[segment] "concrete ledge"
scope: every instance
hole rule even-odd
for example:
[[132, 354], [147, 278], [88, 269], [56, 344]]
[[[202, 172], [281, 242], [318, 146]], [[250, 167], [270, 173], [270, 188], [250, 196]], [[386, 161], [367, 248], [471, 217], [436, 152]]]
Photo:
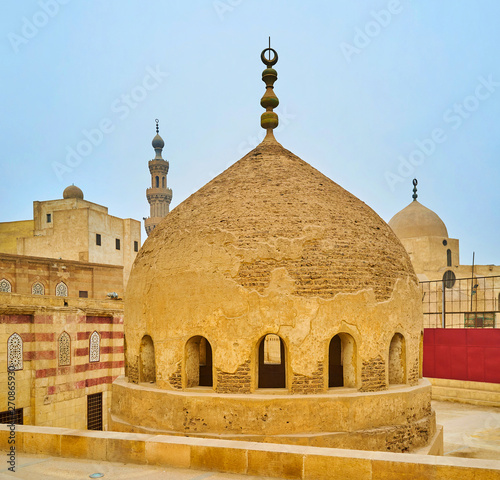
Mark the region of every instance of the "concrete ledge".
[[427, 378], [431, 382], [432, 400], [448, 401], [476, 405], [496, 407], [500, 407], [500, 384], [445, 379], [433, 378]]
[[[419, 479], [448, 480], [452, 478], [482, 480], [500, 480], [500, 461], [467, 459], [446, 457], [351, 450], [290, 445], [262, 444], [250, 442], [218, 440], [184, 437], [113, 432], [99, 432], [46, 427], [16, 425], [16, 450], [20, 453], [40, 453], [69, 458], [85, 458], [93, 460], [155, 465], [269, 477], [315, 480], [360, 480]], [[0, 448], [7, 451], [10, 432], [8, 425], [0, 425]]]

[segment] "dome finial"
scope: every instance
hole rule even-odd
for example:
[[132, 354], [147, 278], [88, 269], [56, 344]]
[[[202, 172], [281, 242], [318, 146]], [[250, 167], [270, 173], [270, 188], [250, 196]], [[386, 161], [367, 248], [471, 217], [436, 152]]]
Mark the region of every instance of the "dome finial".
[[414, 187], [413, 190], [413, 196], [412, 194], [413, 201], [416, 201], [417, 197], [418, 197], [417, 192], [417, 188], [418, 182], [416, 178], [412, 181]]
[[[278, 62], [278, 55], [276, 51], [271, 48], [271, 41], [269, 36], [269, 47], [263, 50], [261, 54], [261, 60], [267, 67], [262, 74], [262, 79], [266, 85], [266, 91], [260, 102], [262, 107], [266, 109], [266, 112], [261, 115], [261, 127], [267, 130], [267, 136], [273, 136], [272, 130], [279, 125], [278, 115], [272, 110], [279, 105], [279, 101], [273, 90], [273, 86], [277, 78], [277, 71], [272, 67]], [[268, 58], [265, 57], [265, 52], [269, 52]], [[271, 58], [271, 51], [273, 54], [273, 58]]]
[[159, 134], [159, 119], [155, 119], [156, 127], [156, 134]]

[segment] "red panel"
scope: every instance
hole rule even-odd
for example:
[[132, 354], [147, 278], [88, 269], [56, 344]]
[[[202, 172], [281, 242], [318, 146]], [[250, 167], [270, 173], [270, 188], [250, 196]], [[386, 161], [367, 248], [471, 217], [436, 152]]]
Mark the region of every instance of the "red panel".
[[431, 377], [495, 383], [500, 383], [500, 329], [424, 329], [423, 375]]
[[449, 345], [449, 350], [451, 361], [451, 369], [450, 376], [445, 378], [460, 380], [468, 380], [468, 373], [467, 366], [468, 362], [467, 355], [467, 347], [461, 345], [457, 346]]
[[451, 360], [448, 345], [435, 345], [435, 370], [436, 378], [451, 378]]
[[500, 329], [471, 329], [466, 332], [468, 333], [467, 340], [468, 345], [481, 346], [489, 346], [493, 347], [500, 348]]
[[468, 376], [467, 380], [480, 382], [484, 382], [484, 364], [485, 366], [484, 357], [484, 349], [481, 347], [475, 347], [469, 346], [467, 350], [468, 368]]
[[489, 348], [485, 350], [485, 363], [484, 361], [485, 369], [485, 382], [496, 383], [500, 383], [500, 348]]

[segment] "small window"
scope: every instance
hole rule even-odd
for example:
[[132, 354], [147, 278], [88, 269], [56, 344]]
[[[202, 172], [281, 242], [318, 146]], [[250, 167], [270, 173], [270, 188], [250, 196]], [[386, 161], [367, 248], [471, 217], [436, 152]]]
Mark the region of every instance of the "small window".
[[442, 242], [444, 246], [447, 246], [447, 240], [445, 240], [447, 239], [443, 240], [443, 242]]
[[453, 271], [449, 270], [448, 270], [444, 273], [443, 277], [443, 281], [446, 288], [453, 288], [453, 285], [454, 287], [456, 281], [456, 277]]
[[14, 424], [23, 425], [23, 408], [18, 408], [20, 409], [16, 409], [0, 412], [0, 424]]
[[96, 234], [96, 245], [101, 246], [101, 234]]
[[88, 298], [88, 291], [79, 291], [79, 297], [82, 298]]
[[102, 399], [102, 392], [98, 392], [100, 393], [92, 394], [87, 396], [87, 430], [103, 430]]
[[447, 249], [447, 266], [450, 267], [452, 266], [452, 254], [451, 249]]
[[134, 252], [138, 252], [138, 241], [134, 241]]
[[115, 244], [116, 250], [120, 250], [120, 239], [115, 239]]
[[46, 214], [46, 221], [47, 223], [51, 223], [51, 214], [49, 213], [50, 214]]

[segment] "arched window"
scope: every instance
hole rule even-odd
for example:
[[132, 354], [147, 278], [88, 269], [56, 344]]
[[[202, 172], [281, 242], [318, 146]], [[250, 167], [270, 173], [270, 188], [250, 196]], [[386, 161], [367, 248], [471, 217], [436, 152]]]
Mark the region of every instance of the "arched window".
[[0, 292], [5, 292], [10, 293], [12, 290], [11, 283], [6, 279], [4, 278], [0, 280]]
[[152, 339], [149, 335], [145, 335], [142, 339], [140, 349], [140, 381], [145, 382], [154, 383], [156, 380], [155, 362], [155, 358], [154, 345]]
[[37, 281], [38, 282], [33, 283], [32, 288], [32, 295], [44, 295], [44, 290], [45, 292], [44, 286], [42, 283]]
[[61, 334], [58, 341], [58, 360], [59, 366], [67, 366], [71, 364], [71, 342], [70, 337], [68, 333], [64, 331]]
[[100, 359], [100, 336], [98, 332], [94, 331], [91, 335], [89, 341], [89, 362], [98, 362]]
[[186, 365], [187, 387], [204, 386], [213, 387], [212, 361], [212, 349], [210, 344], [207, 339], [201, 336], [194, 336], [186, 343]]
[[59, 282], [56, 287], [56, 296], [68, 297], [68, 290], [67, 285], [63, 282]]
[[402, 384], [406, 383], [406, 353], [404, 336], [396, 332], [391, 341], [389, 351], [389, 384]]
[[329, 346], [329, 376], [328, 387], [340, 387], [344, 386], [351, 387], [356, 387], [356, 345], [353, 337], [346, 333], [341, 333], [334, 336], [331, 340]]
[[450, 267], [452, 266], [452, 254], [451, 249], [447, 249], [447, 266]]
[[159, 176], [156, 176], [155, 179], [155, 185], [157, 189], [159, 186]]
[[277, 335], [273, 334], [269, 334], [261, 339], [258, 349], [258, 388], [286, 388], [285, 352], [284, 341]]
[[162, 188], [165, 188], [166, 180], [165, 176], [163, 176], [162, 179]]
[[23, 343], [22, 339], [20, 335], [15, 333], [8, 338], [7, 347], [7, 364], [9, 370], [23, 370]]

